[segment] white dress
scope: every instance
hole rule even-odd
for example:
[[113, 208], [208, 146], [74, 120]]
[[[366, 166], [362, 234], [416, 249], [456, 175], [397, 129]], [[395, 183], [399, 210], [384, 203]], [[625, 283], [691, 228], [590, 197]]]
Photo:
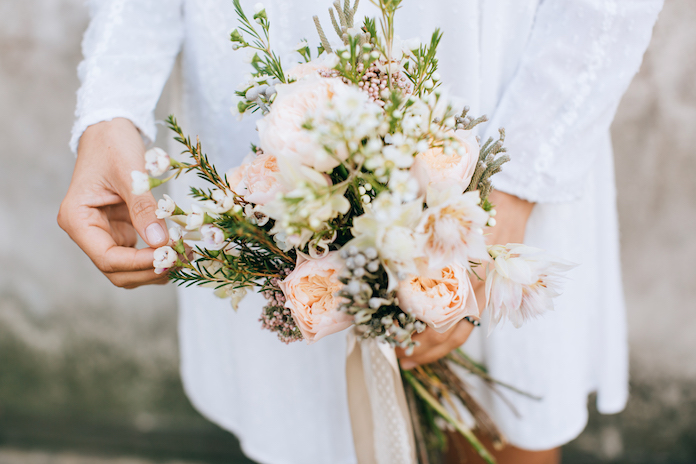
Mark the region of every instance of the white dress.
[[[493, 376], [544, 398], [539, 402], [507, 393], [522, 417], [518, 419], [500, 400], [483, 390], [478, 394], [514, 446], [535, 450], [556, 447], [576, 437], [586, 425], [588, 392], [598, 392], [598, 410], [609, 414], [623, 410], [627, 397], [627, 339], [621, 283], [613, 169], [609, 127], [621, 97], [640, 64], [663, 1], [659, 0], [405, 0], [397, 18], [400, 37], [427, 39], [436, 26], [445, 32], [440, 52], [441, 73], [452, 94], [471, 106], [474, 114], [487, 113], [492, 120], [482, 132], [484, 138], [503, 125], [508, 131], [507, 145], [513, 160], [495, 180], [497, 189], [537, 202], [527, 227], [526, 242], [582, 265], [574, 270], [555, 311], [518, 329], [505, 325], [486, 338], [486, 326], [476, 331], [464, 348], [487, 365]], [[346, 400], [344, 366], [345, 336], [338, 334], [313, 345], [282, 345], [271, 332], [262, 331], [258, 320], [263, 301], [257, 294], [245, 299], [236, 313], [208, 289], [180, 289], [180, 336], [183, 382], [190, 399], [203, 415], [239, 436], [245, 453], [262, 464], [355, 464]], [[243, 62], [245, 51], [233, 52], [227, 38], [236, 21], [231, 0], [91, 0], [92, 21], [83, 41], [84, 61], [78, 69], [82, 81], [71, 145], [74, 151], [87, 126], [116, 117], [130, 118], [147, 140], [154, 140], [156, 128], [152, 113], [180, 50], [182, 70], [176, 114], [187, 133], [200, 135], [206, 151], [223, 170], [239, 163], [256, 137], [253, 117], [237, 123], [229, 108], [234, 105], [233, 91], [250, 67]], [[265, 4], [272, 23], [273, 42], [288, 64], [295, 58], [288, 51], [304, 37], [317, 44], [311, 16], [318, 12], [327, 30], [329, 0], [270, 0]], [[176, 201], [188, 206], [182, 182], [173, 193]], [[369, 2], [363, 1], [358, 15], [375, 12]], [[254, 1], [247, 0], [242, 5], [251, 11]]]

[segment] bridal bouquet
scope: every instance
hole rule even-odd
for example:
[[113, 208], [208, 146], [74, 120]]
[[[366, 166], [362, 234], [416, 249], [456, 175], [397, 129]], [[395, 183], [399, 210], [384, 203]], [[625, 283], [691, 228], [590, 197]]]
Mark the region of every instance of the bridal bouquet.
[[[480, 315], [470, 279], [487, 262], [486, 305], [493, 326], [506, 318], [516, 326], [553, 307], [561, 272], [568, 266], [533, 248], [516, 244], [486, 246], [483, 228], [494, 226], [496, 210], [488, 200], [493, 177], [509, 159], [503, 146], [505, 133], [481, 143], [473, 131], [486, 117], [470, 117], [468, 108], [453, 108], [442, 91], [436, 51], [442, 35], [437, 29], [428, 43], [399, 40], [394, 33], [394, 17], [401, 0], [373, 0], [382, 13], [379, 19], [365, 18], [361, 25], [355, 24], [356, 5], [335, 3], [330, 17], [340, 42], [331, 44], [316, 16], [315, 21], [321, 44], [314, 59], [306, 40], [295, 47], [302, 62], [287, 70], [269, 46], [270, 21], [261, 3], [250, 18], [234, 0], [240, 24], [230, 35], [234, 49], [248, 49], [253, 73], [238, 89], [238, 116], [257, 113], [258, 142], [241, 165], [225, 173], [218, 172], [202, 151], [200, 140], [191, 141], [171, 116], [168, 123], [192, 161], [176, 161], [158, 148], [146, 152], [147, 174], [133, 171], [133, 188], [137, 194], [192, 170], [211, 185], [208, 189], [191, 188], [195, 203], [187, 211], [165, 194], [156, 215], [173, 221], [170, 244], [155, 251], [156, 272], [166, 272], [179, 284], [211, 286], [219, 297], [229, 298], [235, 308], [249, 291], [259, 290], [268, 300], [260, 316], [261, 324], [286, 343], [303, 340], [309, 343], [351, 327], [357, 340], [372, 340], [411, 352], [416, 345], [411, 336], [428, 328], [443, 333], [465, 318], [476, 323]], [[441, 438], [434, 417], [440, 416], [465, 435], [489, 462], [493, 461], [453, 407], [449, 407], [449, 396], [457, 397], [473, 414], [477, 426], [500, 443], [503, 439], [450, 369], [450, 363], [458, 364], [486, 378], [484, 370], [457, 351], [445, 360], [404, 373], [419, 450]], [[419, 460], [426, 461], [429, 455], [421, 450]]]

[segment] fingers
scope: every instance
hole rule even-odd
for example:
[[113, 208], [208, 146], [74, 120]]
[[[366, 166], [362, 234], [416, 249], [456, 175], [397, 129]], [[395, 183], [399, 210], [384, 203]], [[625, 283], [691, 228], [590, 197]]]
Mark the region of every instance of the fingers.
[[106, 212], [98, 208], [84, 207], [78, 207], [69, 213], [69, 220], [65, 219], [59, 221], [64, 229], [102, 272], [108, 274], [118, 272], [128, 272], [148, 270], [153, 270], [153, 249], [149, 248], [139, 250], [128, 246], [119, 246], [118, 239], [125, 245], [133, 244], [135, 236], [133, 231], [128, 231], [129, 224], [123, 223], [117, 225], [109, 223]]
[[[464, 344], [473, 330], [474, 326], [470, 323], [466, 321], [461, 321], [445, 334], [438, 334], [434, 332], [427, 334], [425, 333], [414, 336], [414, 341], [418, 340], [422, 345], [415, 349], [413, 355], [406, 357], [402, 357], [400, 363], [403, 369], [408, 370], [420, 365], [434, 362], [450, 353], [452, 351]], [[432, 333], [440, 335], [440, 337], [433, 336]], [[425, 335], [424, 340], [420, 340], [422, 335]]]
[[166, 245], [169, 239], [165, 221], [157, 218], [155, 212], [157, 209], [157, 204], [152, 193], [148, 192], [140, 195], [133, 195], [131, 191], [124, 195], [128, 207], [130, 218], [134, 228], [143, 240], [152, 248], [157, 248]]
[[111, 234], [118, 246], [127, 247], [133, 247], [137, 246], [138, 234], [130, 223], [131, 222], [115, 221], [111, 223]]
[[152, 270], [146, 270], [148, 271], [124, 272], [117, 272], [109, 274], [105, 274], [108, 279], [117, 287], [128, 289], [133, 289], [144, 285], [165, 284], [168, 282], [168, 274], [157, 274]]

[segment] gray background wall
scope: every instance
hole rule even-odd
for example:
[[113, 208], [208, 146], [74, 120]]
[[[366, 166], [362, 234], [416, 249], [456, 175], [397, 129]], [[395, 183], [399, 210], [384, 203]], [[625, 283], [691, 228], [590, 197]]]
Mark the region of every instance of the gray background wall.
[[[8, 451], [8, 447], [72, 448], [85, 452], [198, 459], [202, 462], [242, 462], [234, 440], [198, 416], [185, 399], [178, 379], [175, 301], [172, 288], [151, 288], [126, 291], [113, 288], [57, 226], [54, 218], [71, 176], [73, 157], [66, 148], [78, 83], [74, 71], [80, 59], [80, 39], [89, 18], [82, 0], [0, 0], [0, 463], [8, 462], [55, 462], [82, 462], [69, 457]], [[616, 157], [626, 291], [629, 305], [633, 395], [626, 413], [611, 417], [592, 416], [589, 429], [566, 449], [566, 462], [696, 463], [696, 310], [696, 239], [696, 60], [696, 3], [692, 0], [667, 0], [642, 68], [622, 103], [613, 130]]]

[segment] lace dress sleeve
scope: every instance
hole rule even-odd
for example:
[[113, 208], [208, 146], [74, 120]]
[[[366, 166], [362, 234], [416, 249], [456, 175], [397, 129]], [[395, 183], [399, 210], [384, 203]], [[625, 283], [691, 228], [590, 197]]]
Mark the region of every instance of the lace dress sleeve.
[[607, 134], [621, 97], [638, 69], [650, 39], [653, 25], [663, 4], [663, 0], [544, 0], [539, 6], [532, 31], [518, 70], [504, 93], [486, 129], [486, 137], [496, 135], [498, 127], [506, 127], [508, 136], [506, 144], [513, 160], [493, 180], [497, 189], [534, 202], [560, 202], [576, 200], [582, 196], [586, 178], [594, 160], [594, 148]]
[[70, 148], [76, 153], [80, 137], [88, 126], [118, 117], [127, 118], [133, 122], [148, 143], [155, 139], [156, 130], [153, 112], [180, 48], [183, 35], [182, 4], [180, 0], [90, 0], [91, 21], [82, 42], [84, 59], [78, 67], [78, 76], [82, 84], [77, 95], [76, 121], [73, 127]]

